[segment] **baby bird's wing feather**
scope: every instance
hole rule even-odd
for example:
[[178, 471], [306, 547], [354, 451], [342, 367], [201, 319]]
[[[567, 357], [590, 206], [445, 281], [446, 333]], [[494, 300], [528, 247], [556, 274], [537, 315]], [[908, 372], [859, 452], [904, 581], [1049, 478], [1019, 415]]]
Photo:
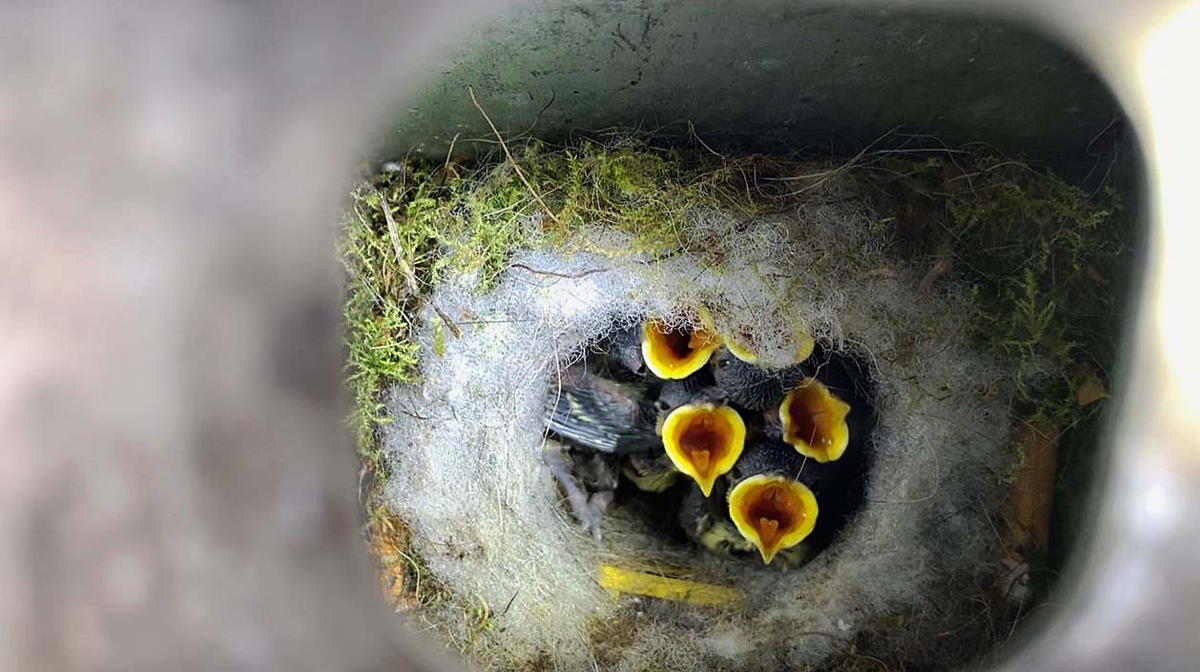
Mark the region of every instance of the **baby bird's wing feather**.
[[547, 399], [546, 425], [552, 432], [584, 447], [607, 453], [628, 452], [647, 449], [659, 441], [654, 432], [654, 410], [645, 397], [645, 390], [633, 385], [611, 381], [594, 376], [574, 375], [565, 377], [562, 388], [551, 392]]

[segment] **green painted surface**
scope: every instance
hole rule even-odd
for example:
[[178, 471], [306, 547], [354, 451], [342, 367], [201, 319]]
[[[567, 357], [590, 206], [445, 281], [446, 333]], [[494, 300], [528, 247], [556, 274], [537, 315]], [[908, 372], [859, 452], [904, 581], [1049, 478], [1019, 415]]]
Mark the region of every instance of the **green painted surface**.
[[932, 134], [951, 144], [979, 141], [1063, 166], [1082, 159], [1087, 144], [1114, 119], [1117, 104], [1087, 67], [1047, 39], [990, 18], [796, 2], [664, 0], [589, 2], [544, 1], [525, 3], [502, 16], [477, 21], [466, 39], [446, 48], [412, 104], [398, 112], [396, 127], [387, 134], [385, 154], [395, 156], [409, 151], [440, 155], [457, 133], [456, 153], [469, 154], [488, 147], [468, 140], [489, 137], [489, 130], [466, 94], [470, 85], [501, 130], [560, 141], [575, 132], [629, 126], [685, 136], [690, 121], [699, 135], [717, 147], [853, 152], [899, 125], [906, 132]]

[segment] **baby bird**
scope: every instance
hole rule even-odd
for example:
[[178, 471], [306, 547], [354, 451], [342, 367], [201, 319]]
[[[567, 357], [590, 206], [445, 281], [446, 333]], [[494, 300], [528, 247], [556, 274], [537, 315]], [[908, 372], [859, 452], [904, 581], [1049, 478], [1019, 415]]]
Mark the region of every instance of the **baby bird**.
[[560, 386], [552, 385], [546, 401], [545, 423], [551, 432], [582, 447], [601, 452], [619, 454], [652, 450], [659, 445], [660, 440], [656, 432], [658, 409], [649, 397], [649, 386], [632, 382], [618, 382], [602, 377], [591, 370], [585, 361], [573, 365], [562, 371]]
[[705, 496], [698, 485], [691, 484], [682, 496], [678, 517], [678, 521], [685, 534], [690, 540], [719, 555], [729, 555], [736, 552], [755, 552], [755, 546], [740, 534], [729, 515], [726, 502], [727, 484], [723, 480], [718, 483], [711, 496]]
[[643, 376], [648, 373], [642, 352], [642, 325], [638, 324], [617, 329], [599, 343], [599, 350], [606, 354], [608, 358], [615, 361], [624, 371], [638, 377]]
[[816, 497], [806, 485], [787, 476], [774, 474], [758, 474], [740, 481], [731, 488], [728, 498], [729, 515], [742, 537], [752, 543], [759, 551], [764, 564], [770, 564], [780, 551], [796, 547], [811, 534], [816, 524], [819, 512]]
[[788, 391], [800, 385], [806, 376], [801, 365], [795, 365], [781, 369], [765, 369], [744, 361], [727, 348], [714, 354], [711, 368], [716, 388], [727, 397], [730, 402], [752, 411], [763, 411], [778, 403]]
[[857, 461], [869, 459], [870, 443], [876, 421], [875, 402], [877, 394], [870, 364], [851, 353], [833, 352], [819, 348], [814, 356], [810, 374], [817, 384], [806, 389], [798, 388], [792, 392], [791, 412], [781, 407], [779, 417], [781, 426], [785, 415], [792, 415], [789, 441], [802, 453], [806, 443], [810, 455], [816, 459], [841, 460], [850, 457]]
[[[706, 498], [697, 486], [693, 485], [683, 494], [677, 520], [686, 536], [693, 542], [718, 555], [727, 556], [760, 552], [755, 544], [741, 534], [731, 517], [727, 503], [728, 485], [723, 478], [714, 490], [712, 496]], [[791, 569], [800, 565], [809, 557], [810, 550], [806, 543], [800, 543], [789, 547], [779, 549], [772, 558], [772, 563]]]
[[641, 348], [646, 367], [658, 378], [666, 380], [680, 380], [688, 377], [705, 367], [721, 343], [720, 338], [711, 327], [711, 317], [705, 310], [699, 310], [695, 321], [705, 326], [693, 327], [670, 326], [661, 320], [648, 320], [642, 326]]
[[801, 454], [823, 463], [838, 460], [846, 450], [850, 441], [850, 429], [847, 419], [852, 407], [836, 395], [825, 385], [815, 378], [805, 378], [795, 389], [788, 392], [780, 403], [778, 414], [782, 438]]
[[766, 431], [747, 447], [728, 477], [730, 481], [736, 484], [755, 476], [764, 475], [783, 477], [803, 484], [819, 502], [820, 514], [808, 536], [803, 540], [806, 547], [814, 551], [821, 549], [828, 545], [862, 503], [866, 489], [866, 480], [872, 459], [869, 440], [860, 441], [847, 452], [844, 458], [835, 462], [822, 463], [799, 453], [790, 445], [782, 441], [777, 434], [773, 437]]
[[552, 474], [560, 484], [577, 519], [599, 540], [601, 517], [614, 497], [621, 458], [627, 456], [649, 456], [662, 452], [661, 441], [656, 432], [657, 408], [648, 397], [650, 390], [647, 385], [609, 380], [595, 373], [585, 360], [561, 371], [559, 385], [551, 387], [545, 403], [545, 424], [550, 433], [569, 445], [548, 441], [543, 457]]
[[710, 494], [717, 479], [732, 468], [742, 453], [747, 434], [747, 427], [741, 416], [735, 409], [722, 403], [710, 387], [690, 391], [685, 384], [674, 386], [668, 383], [657, 401], [661, 420], [658, 427], [665, 453], [677, 469], [694, 480], [706, 498]]
[[[660, 445], [660, 450], [647, 453], [636, 453], [623, 457], [621, 474], [641, 491], [648, 492], [664, 492], [676, 483], [680, 470], [676, 468], [675, 459], [685, 459], [681, 450], [675, 450], [675, 458], [668, 454], [664, 445]], [[688, 404], [698, 404], [705, 403], [721, 405], [723, 400], [712, 386], [712, 379], [705, 368], [685, 379], [663, 381], [654, 404], [657, 413], [656, 432], [661, 437], [666, 420], [674, 410]], [[688, 471], [696, 470], [689, 467]]]
[[[743, 362], [754, 364], [760, 364], [760, 344], [752, 326], [747, 325], [741, 328], [735, 327], [731, 330], [722, 331], [720, 335], [724, 344], [731, 353]], [[776, 347], [790, 344], [794, 349], [794, 355], [793, 362], [797, 364], [805, 362], [812, 354], [816, 345], [816, 341], [808, 331], [797, 324], [792, 323], [789, 333], [778, 334], [784, 338], [783, 343], [776, 343]]]
[[[658, 411], [657, 431], [661, 436], [667, 465], [675, 473], [681, 472], [693, 479], [704, 492], [709, 492], [718, 477], [729, 470], [740, 455], [747, 431], [740, 415], [733, 409], [724, 404], [724, 398], [712, 385], [712, 379], [705, 368], [685, 379], [664, 381], [655, 404]], [[663, 458], [656, 458], [655, 464], [663, 465]]]
[[790, 550], [807, 540], [820, 522], [818, 499], [827, 489], [836, 489], [839, 478], [839, 466], [822, 464], [797, 453], [791, 446], [778, 440], [762, 436], [749, 445], [729, 475], [732, 485], [728, 500], [728, 515], [743, 538], [759, 550], [764, 563], [770, 564], [777, 554], [785, 551], [792, 556], [803, 553], [805, 549]]

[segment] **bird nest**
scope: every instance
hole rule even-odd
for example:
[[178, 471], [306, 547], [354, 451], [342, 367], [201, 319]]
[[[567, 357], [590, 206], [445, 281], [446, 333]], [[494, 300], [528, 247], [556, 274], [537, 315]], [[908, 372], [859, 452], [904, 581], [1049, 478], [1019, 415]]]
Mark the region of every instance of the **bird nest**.
[[[870, 182], [822, 166], [788, 163], [786, 190], [713, 198], [712, 184], [661, 178], [664, 158], [642, 148], [657, 171], [649, 177], [628, 166], [629, 148], [566, 151], [575, 170], [554, 173], [564, 153], [543, 164], [526, 155], [520, 190], [501, 190], [495, 175], [514, 176], [507, 165], [476, 174], [438, 208], [413, 207], [412, 182], [392, 198], [410, 203], [394, 232], [430, 219], [440, 232], [434, 246], [400, 251], [394, 273], [421, 276], [402, 303], [404, 343], [422, 355], [387, 388], [379, 454], [368, 453], [386, 475], [378, 500], [404, 528], [409, 578], [440, 586], [439, 598], [408, 606], [478, 661], [507, 669], [576, 669], [601, 663], [614, 669], [752, 670], [830, 666], [870, 651], [940, 665], [964, 661], [988, 638], [977, 607], [1000, 572], [1006, 544], [997, 529], [1020, 458], [1012, 440], [1013, 412], [1063, 366], [1035, 343], [1017, 359], [978, 335], [997, 308], [980, 301], [977, 284], [906, 248], [900, 221], [881, 211]], [[596, 443], [547, 426], [557, 402], [577, 388], [580, 372], [636, 387], [638, 404], [665, 397], [663, 378], [705, 377], [716, 359], [731, 358], [769, 372], [796, 365], [801, 376], [754, 410], [736, 383], [707, 382], [723, 391], [718, 399], [686, 404], [725, 442], [741, 432], [744, 450], [718, 469], [723, 448], [705, 448], [704, 460], [673, 460], [675, 486], [650, 485], [609, 468], [598, 477], [587, 471]], [[804, 463], [844, 465], [843, 471], [765, 514], [729, 489], [783, 472], [754, 451], [773, 412], [781, 439]], [[618, 345], [632, 329], [641, 344], [678, 331], [689, 338], [662, 341], [670, 362], [644, 355], [648, 373], [619, 367]], [[505, 219], [502, 264], [462, 255], [479, 246], [480, 222]], [[692, 528], [697, 500], [704, 512], [735, 524], [720, 539]], [[659, 419], [649, 425], [652, 446], [666, 455], [676, 429]], [[564, 473], [583, 483], [583, 504], [600, 493], [606, 506], [582, 507], [561, 487]], [[796, 536], [805, 506], [816, 512], [811, 528], [784, 544], [763, 543], [765, 536]], [[817, 426], [805, 409], [837, 410], [844, 402], [843, 421]], [[597, 194], [625, 206], [626, 219], [604, 218]], [[521, 202], [499, 213], [480, 206], [498, 193]], [[565, 181], [599, 164], [590, 192]], [[782, 529], [754, 538], [745, 529], [770, 518]], [[556, 480], [546, 455], [566, 455]], [[662, 220], [656, 228], [642, 220], [657, 207]], [[365, 192], [387, 211], [385, 191]], [[805, 548], [808, 552], [787, 558], [786, 548]], [[531, 198], [528, 189], [561, 196]], [[654, 187], [670, 193], [647, 200]], [[735, 421], [716, 411], [733, 407]]]

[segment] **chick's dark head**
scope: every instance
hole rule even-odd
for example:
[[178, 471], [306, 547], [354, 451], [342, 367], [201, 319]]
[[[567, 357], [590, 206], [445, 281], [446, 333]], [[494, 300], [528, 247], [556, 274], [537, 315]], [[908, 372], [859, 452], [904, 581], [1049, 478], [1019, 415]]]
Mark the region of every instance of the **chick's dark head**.
[[788, 390], [798, 385], [805, 377], [800, 364], [781, 369], [765, 369], [736, 357], [728, 348], [714, 354], [711, 364], [712, 374], [717, 389], [733, 403], [750, 410], [761, 411], [779, 403]]
[[640, 324], [617, 329], [599, 343], [599, 350], [618, 365], [623, 371], [635, 376], [644, 376], [647, 371], [642, 352], [642, 329]]
[[798, 453], [792, 446], [778, 439], [760, 434], [749, 440], [738, 461], [727, 476], [734, 484], [756, 475], [778, 475], [802, 482], [819, 497], [823, 497], [826, 490], [836, 489], [845, 479], [847, 473], [859, 465], [832, 463], [821, 463]]

